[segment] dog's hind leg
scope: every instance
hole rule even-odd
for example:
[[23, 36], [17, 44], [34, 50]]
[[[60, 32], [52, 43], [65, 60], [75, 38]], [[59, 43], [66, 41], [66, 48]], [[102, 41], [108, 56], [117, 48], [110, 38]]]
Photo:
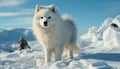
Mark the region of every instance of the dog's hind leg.
[[73, 46], [69, 44], [67, 44], [67, 59], [69, 59], [73, 58]]

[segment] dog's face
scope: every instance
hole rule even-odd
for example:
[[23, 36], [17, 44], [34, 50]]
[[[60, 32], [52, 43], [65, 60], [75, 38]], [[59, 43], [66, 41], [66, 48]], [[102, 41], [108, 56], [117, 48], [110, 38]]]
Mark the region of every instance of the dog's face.
[[50, 5], [52, 6], [44, 7], [36, 6], [35, 12], [35, 16], [37, 21], [37, 24], [38, 22], [40, 26], [44, 28], [49, 28], [55, 25], [56, 21], [56, 16], [55, 16], [57, 12], [56, 8], [54, 7], [56, 6]]

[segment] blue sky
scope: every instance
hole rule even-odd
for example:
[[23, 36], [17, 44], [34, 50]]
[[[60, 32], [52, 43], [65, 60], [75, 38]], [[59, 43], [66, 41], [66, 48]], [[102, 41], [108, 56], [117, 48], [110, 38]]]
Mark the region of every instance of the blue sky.
[[36, 4], [43, 5], [48, 5], [53, 4], [58, 7], [59, 13], [62, 14], [68, 14], [72, 16], [75, 22], [79, 29], [79, 31], [83, 32], [87, 32], [88, 28], [94, 26], [99, 27], [103, 23], [106, 18], [111, 17], [113, 18], [117, 16], [118, 15], [120, 15], [120, 0], [0, 0], [0, 29], [17, 28], [32, 28], [32, 18], [34, 14], [34, 9], [36, 5]]

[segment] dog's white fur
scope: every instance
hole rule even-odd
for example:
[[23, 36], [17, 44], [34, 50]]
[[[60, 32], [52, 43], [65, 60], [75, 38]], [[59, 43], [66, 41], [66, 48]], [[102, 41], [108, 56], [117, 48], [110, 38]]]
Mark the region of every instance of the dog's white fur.
[[[72, 19], [67, 15], [61, 16], [59, 15], [57, 10], [55, 6], [53, 5], [49, 5], [51, 6], [45, 6], [47, 7], [43, 6], [42, 7], [40, 6], [36, 6], [35, 11], [34, 17], [33, 20], [33, 30], [34, 34], [39, 42], [40, 42], [43, 47], [43, 48], [45, 52], [45, 63], [47, 63], [51, 61], [51, 56], [53, 52], [55, 55], [55, 61], [57, 61], [61, 59], [62, 54], [64, 46], [66, 46], [66, 47], [68, 50], [68, 55], [67, 53], [68, 58], [72, 58], [73, 56], [73, 49], [76, 45], [76, 28], [74, 24]], [[44, 22], [47, 21], [47, 26], [44, 26]]]

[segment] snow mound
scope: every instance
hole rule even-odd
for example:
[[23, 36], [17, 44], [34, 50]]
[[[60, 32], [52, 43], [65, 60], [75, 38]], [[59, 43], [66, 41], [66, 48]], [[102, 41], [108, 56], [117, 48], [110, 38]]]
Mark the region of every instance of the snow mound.
[[108, 27], [103, 33], [103, 41], [105, 46], [114, 47], [112, 48], [116, 47], [120, 47], [120, 28], [116, 28]]
[[20, 37], [24, 37], [27, 41], [33, 41], [36, 39], [34, 37], [31, 29], [14, 29], [4, 30], [0, 29], [0, 52], [3, 51], [10, 52], [14, 51], [17, 47], [15, 45], [17, 44], [18, 40]]
[[[105, 50], [106, 52], [106, 48], [108, 52], [109, 51], [116, 48], [116, 53], [120, 47], [120, 15], [116, 17], [114, 19], [110, 18], [107, 18], [99, 28], [97, 28], [94, 26], [90, 28], [89, 27], [88, 33], [85, 34], [80, 36], [80, 41], [79, 42], [81, 46], [82, 44], [82, 47], [88, 48], [86, 47], [97, 48], [95, 47], [99, 48], [98, 52]], [[112, 27], [111, 25], [113, 23], [115, 24], [119, 27]]]

